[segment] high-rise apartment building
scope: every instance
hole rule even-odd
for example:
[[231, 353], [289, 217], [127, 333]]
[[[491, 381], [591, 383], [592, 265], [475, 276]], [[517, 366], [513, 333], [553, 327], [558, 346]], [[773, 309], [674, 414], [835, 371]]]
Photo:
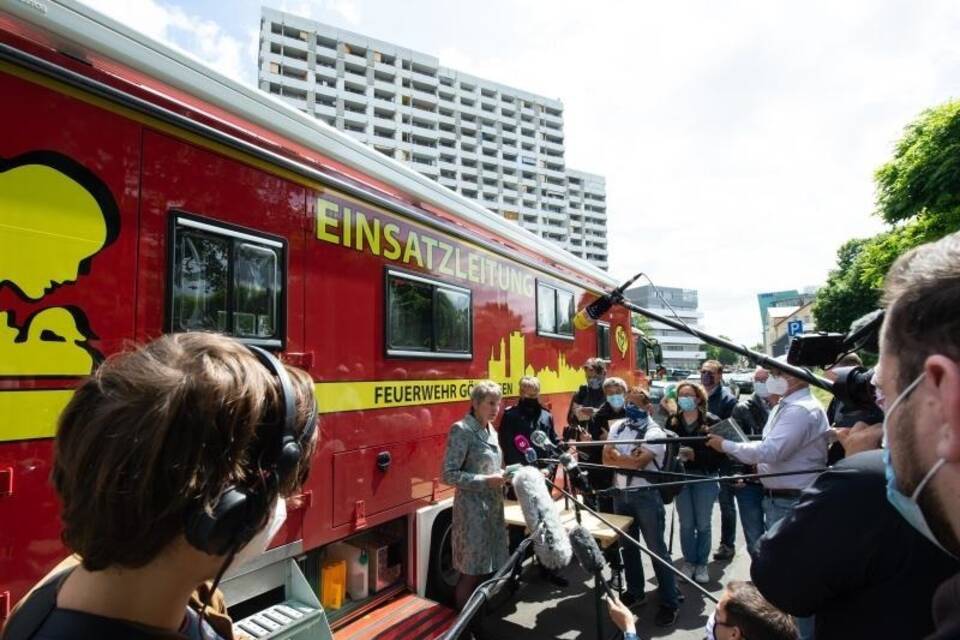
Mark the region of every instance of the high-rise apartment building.
[[[636, 305], [646, 308], [668, 317], [674, 317], [674, 310], [684, 323], [693, 328], [698, 328], [704, 314], [698, 310], [698, 290], [669, 287], [659, 287], [660, 293], [673, 310], [667, 307], [651, 286], [645, 285], [626, 290], [623, 295]], [[669, 369], [684, 369], [696, 371], [706, 356], [705, 346], [699, 338], [656, 321], [650, 320], [651, 336], [657, 339], [661, 346], [663, 354], [663, 365]]]
[[258, 80], [260, 88], [368, 144], [388, 156], [409, 163], [414, 169], [602, 268], [607, 268], [606, 207], [605, 181], [603, 177], [566, 168], [562, 106], [560, 102], [441, 66], [436, 57], [266, 7], [262, 8]]

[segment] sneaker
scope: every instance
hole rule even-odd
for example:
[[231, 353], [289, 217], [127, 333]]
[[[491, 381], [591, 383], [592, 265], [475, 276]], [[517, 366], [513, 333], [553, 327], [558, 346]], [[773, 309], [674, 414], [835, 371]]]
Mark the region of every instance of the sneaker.
[[642, 593], [638, 595], [628, 591], [621, 594], [620, 599], [622, 603], [628, 607], [638, 606], [646, 603], [646, 594]]
[[654, 620], [656, 626], [661, 627], [666, 627], [674, 625], [676, 623], [678, 616], [678, 609], [661, 605], [658, 610]]
[[684, 561], [678, 570], [689, 579], [693, 579], [695, 567], [692, 563]]
[[723, 544], [721, 544], [716, 552], [714, 553], [713, 558], [715, 560], [727, 560], [732, 559], [735, 555], [735, 550], [733, 547]]
[[700, 565], [695, 568], [693, 576], [694, 581], [699, 584], [704, 584], [708, 583], [710, 579], [706, 565]]

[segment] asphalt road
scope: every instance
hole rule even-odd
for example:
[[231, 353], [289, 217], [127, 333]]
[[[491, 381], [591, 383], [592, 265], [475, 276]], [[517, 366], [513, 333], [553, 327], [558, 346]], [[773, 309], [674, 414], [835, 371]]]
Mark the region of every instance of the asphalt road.
[[[561, 589], [540, 579], [537, 569], [528, 561], [520, 588], [512, 597], [501, 596], [491, 604], [491, 608], [483, 623], [483, 640], [594, 640], [596, 636], [593, 578], [587, 578], [575, 560], [561, 573], [570, 580], [570, 587]], [[678, 621], [672, 628], [658, 628], [652, 622], [658, 607], [655, 576], [649, 558], [644, 556], [644, 574], [647, 579], [647, 603], [635, 607], [639, 638], [662, 638], [692, 640], [702, 640], [707, 617], [715, 606], [691, 586], [680, 584], [686, 600], [681, 604]], [[719, 597], [727, 580], [749, 579], [749, 559], [738, 522], [736, 555], [731, 561], [710, 563], [709, 570], [711, 581], [704, 587]], [[674, 527], [673, 556], [675, 566], [681, 566], [678, 519]], [[713, 524], [714, 551], [719, 539], [719, 510], [715, 504]], [[604, 619], [604, 640], [618, 636], [608, 618]], [[673, 505], [667, 505], [667, 535], [670, 529], [669, 519], [673, 512]]]

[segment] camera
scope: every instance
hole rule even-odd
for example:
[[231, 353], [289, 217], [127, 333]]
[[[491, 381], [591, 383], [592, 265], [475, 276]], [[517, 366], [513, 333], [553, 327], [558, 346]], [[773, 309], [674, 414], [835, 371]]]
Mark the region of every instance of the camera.
[[[787, 359], [788, 363], [799, 366], [814, 366], [829, 367], [849, 353], [861, 350], [876, 353], [879, 349], [879, 330], [883, 320], [883, 310], [876, 310], [854, 321], [847, 334], [820, 332], [807, 333], [794, 337], [790, 344]], [[876, 404], [874, 388], [872, 381], [873, 370], [862, 367], [845, 367], [832, 369], [836, 379], [832, 391], [842, 407], [835, 426], [849, 427], [861, 421], [871, 424], [879, 422], [883, 419], [883, 413]]]

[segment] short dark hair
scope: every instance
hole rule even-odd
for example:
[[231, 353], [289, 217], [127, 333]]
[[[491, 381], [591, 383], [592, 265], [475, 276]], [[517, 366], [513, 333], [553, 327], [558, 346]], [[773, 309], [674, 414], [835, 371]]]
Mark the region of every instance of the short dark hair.
[[[259, 459], [272, 445], [279, 447], [282, 398], [278, 380], [243, 344], [231, 338], [211, 333], [192, 332], [164, 336], [146, 345], [108, 358], [77, 390], [60, 417], [55, 444], [52, 480], [62, 502], [63, 542], [82, 557], [84, 567], [94, 572], [112, 566], [135, 568], [147, 564], [184, 530], [187, 513], [199, 504], [208, 509], [228, 486], [266, 490], [268, 501], [295, 493], [304, 479], [316, 441], [307, 442], [299, 467], [276, 483], [265, 483]], [[313, 382], [307, 372], [287, 366], [295, 394], [297, 433], [302, 434], [316, 411]]]
[[723, 371], [723, 365], [719, 361], [712, 359], [708, 359], [703, 362], [700, 367], [701, 371], [704, 367], [708, 366], [715, 369], [722, 377]]
[[883, 302], [886, 307], [883, 335], [884, 349], [897, 353], [899, 374], [898, 385], [901, 390], [919, 375], [927, 358], [931, 355], [939, 353], [960, 361], [960, 235], [958, 231], [935, 242], [916, 247], [898, 258], [888, 272], [884, 285]]
[[726, 624], [738, 627], [747, 640], [797, 640], [798, 630], [794, 618], [777, 609], [762, 596], [753, 583], [744, 581], [731, 581], [726, 587], [726, 591], [729, 596], [725, 604]]

